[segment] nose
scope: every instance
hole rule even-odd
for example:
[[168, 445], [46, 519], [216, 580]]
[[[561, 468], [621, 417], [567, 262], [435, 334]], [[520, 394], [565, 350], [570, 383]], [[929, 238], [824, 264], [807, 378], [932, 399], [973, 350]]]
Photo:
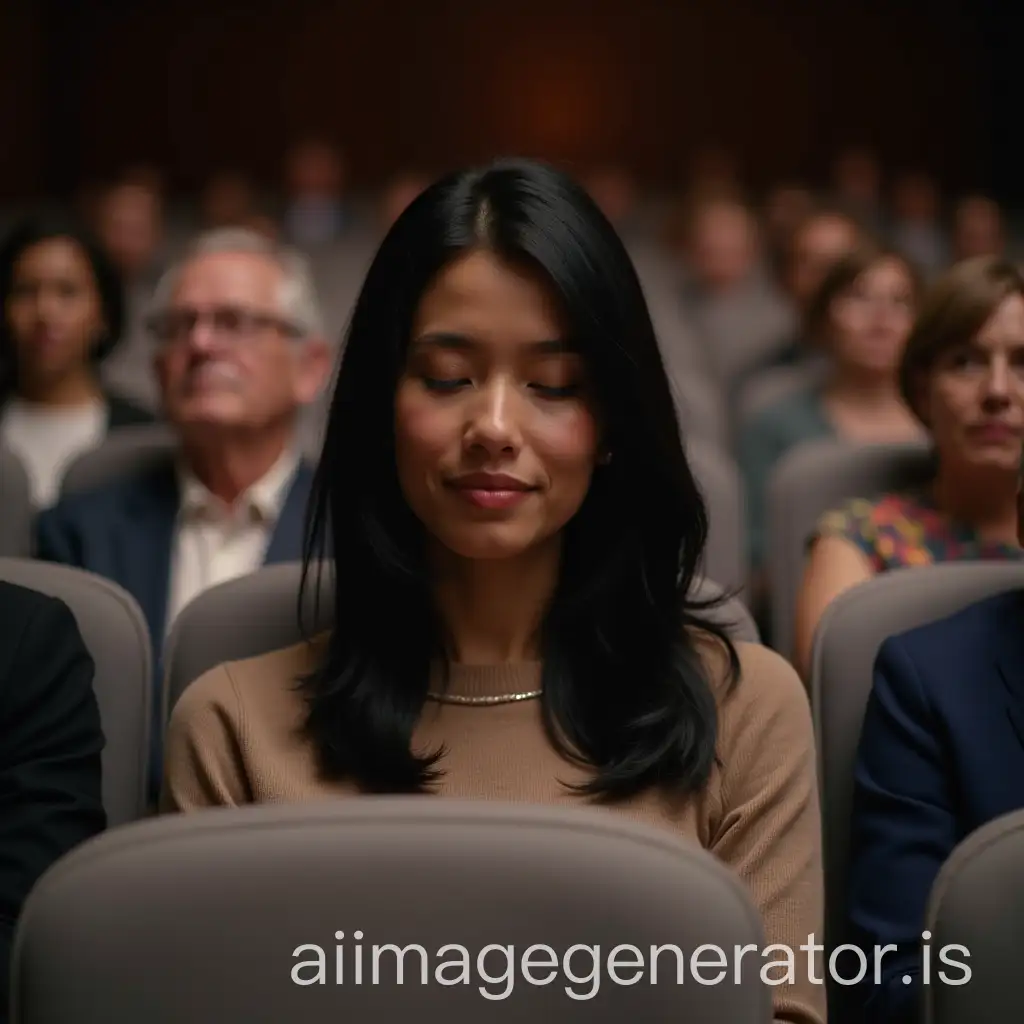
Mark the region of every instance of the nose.
[[521, 445], [517, 409], [518, 401], [514, 384], [503, 379], [496, 379], [475, 392], [468, 414], [464, 441], [469, 448], [481, 448], [490, 457], [515, 453]]
[[206, 354], [216, 349], [218, 341], [218, 334], [213, 325], [210, 318], [206, 316], [197, 316], [193, 324], [184, 334], [183, 340], [190, 351], [199, 354]]
[[1009, 402], [1011, 394], [1011, 374], [1009, 364], [1005, 356], [999, 354], [992, 359], [989, 365], [989, 370], [985, 377], [983, 399], [987, 405], [1002, 406]]

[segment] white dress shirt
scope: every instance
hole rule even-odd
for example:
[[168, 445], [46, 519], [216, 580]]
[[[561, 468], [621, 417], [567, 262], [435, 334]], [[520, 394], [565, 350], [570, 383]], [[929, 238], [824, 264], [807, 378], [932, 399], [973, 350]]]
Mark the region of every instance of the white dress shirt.
[[188, 603], [208, 588], [256, 571], [261, 567], [300, 461], [298, 453], [288, 450], [267, 473], [244, 492], [230, 508], [214, 495], [183, 465], [179, 470], [180, 507], [173, 543], [166, 628], [170, 628], [177, 616]]
[[0, 417], [0, 441], [23, 463], [29, 478], [33, 503], [37, 509], [47, 508], [57, 501], [66, 468], [78, 455], [99, 445], [106, 435], [108, 411], [105, 402], [97, 401], [74, 407], [56, 407], [27, 402], [14, 396], [5, 404]]

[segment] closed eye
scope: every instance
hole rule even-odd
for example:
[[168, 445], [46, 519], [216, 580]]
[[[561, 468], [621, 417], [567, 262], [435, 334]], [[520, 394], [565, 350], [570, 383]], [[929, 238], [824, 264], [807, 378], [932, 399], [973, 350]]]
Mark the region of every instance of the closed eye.
[[534, 383], [529, 386], [540, 395], [546, 398], [554, 399], [571, 397], [579, 393], [579, 385], [575, 384], [557, 387], [538, 384]]
[[470, 383], [469, 379], [464, 378], [441, 379], [423, 375], [422, 380], [424, 384], [429, 390], [443, 393], [452, 392]]

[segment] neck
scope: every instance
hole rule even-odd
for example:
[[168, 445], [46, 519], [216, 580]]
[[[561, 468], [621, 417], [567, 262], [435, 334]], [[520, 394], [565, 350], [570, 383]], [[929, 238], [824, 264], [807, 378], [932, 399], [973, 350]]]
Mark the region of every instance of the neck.
[[95, 377], [85, 369], [58, 378], [32, 381], [28, 379], [19, 382], [17, 390], [19, 397], [28, 402], [41, 405], [70, 407], [89, 404], [101, 398], [102, 394]]
[[881, 372], [846, 366], [837, 366], [826, 389], [829, 397], [841, 399], [844, 404], [857, 407], [864, 410], [883, 409], [904, 405], [896, 380], [891, 372]]
[[280, 434], [269, 439], [265, 436], [251, 437], [233, 434], [224, 436], [204, 437], [201, 443], [187, 438], [183, 444], [185, 458], [189, 468], [206, 488], [227, 506], [233, 505], [241, 494], [266, 475], [286, 450], [287, 439]]
[[941, 463], [933, 485], [933, 497], [939, 508], [956, 521], [972, 526], [980, 537], [986, 541], [1017, 545], [1017, 509], [1018, 487], [1017, 475], [997, 468], [983, 467], [951, 467]]
[[446, 550], [435, 553], [435, 599], [448, 632], [451, 660], [457, 663], [479, 665], [508, 664], [536, 660], [539, 654], [538, 636], [544, 613], [554, 591], [559, 567], [559, 544], [557, 539], [517, 558], [481, 560], [464, 559]]

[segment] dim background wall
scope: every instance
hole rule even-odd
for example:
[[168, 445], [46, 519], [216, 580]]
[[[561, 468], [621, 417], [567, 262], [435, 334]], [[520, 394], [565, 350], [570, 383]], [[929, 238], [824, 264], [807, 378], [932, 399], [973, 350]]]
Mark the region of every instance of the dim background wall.
[[782, 175], [820, 173], [837, 145], [873, 144], [891, 167], [927, 165], [953, 188], [986, 187], [1011, 142], [994, 105], [1010, 75], [991, 55], [1004, 38], [994, 7], [957, 0], [557, 0], [421, 0], [387, 3], [382, 0], [4, 0], [0, 5], [0, 134], [0, 191], [7, 196], [67, 191], [83, 180], [112, 173], [128, 162], [148, 159], [166, 165], [176, 186], [192, 188], [209, 172], [233, 164], [273, 183], [286, 142], [305, 132], [326, 132], [347, 148], [355, 180], [368, 183], [410, 164], [434, 170], [508, 151], [578, 161], [623, 157], [649, 182], [672, 184], [694, 147], [712, 142], [735, 148], [756, 185]]

